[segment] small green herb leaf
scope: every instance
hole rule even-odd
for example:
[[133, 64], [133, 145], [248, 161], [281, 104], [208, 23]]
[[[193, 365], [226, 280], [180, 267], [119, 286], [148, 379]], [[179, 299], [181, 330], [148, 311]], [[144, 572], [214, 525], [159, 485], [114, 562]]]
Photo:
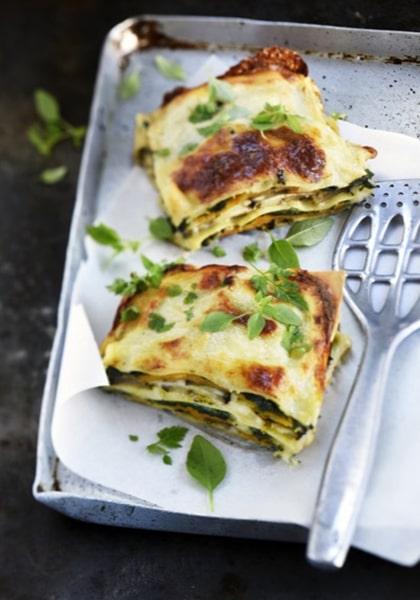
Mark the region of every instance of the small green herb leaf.
[[141, 259], [144, 266], [148, 272], [145, 278], [147, 285], [157, 289], [160, 285], [161, 282], [167, 266], [151, 261], [146, 255], [141, 255]]
[[173, 449], [180, 448], [188, 430], [188, 428], [180, 426], [173, 426], [164, 428], [158, 432], [159, 443], [164, 446], [168, 448]]
[[179, 285], [172, 285], [167, 288], [167, 292], [168, 296], [173, 297], [175, 297], [181, 295], [183, 291], [182, 287]]
[[172, 226], [168, 218], [162, 217], [158, 217], [150, 221], [149, 226], [149, 230], [152, 235], [157, 239], [162, 240], [167, 240], [172, 238], [173, 232]]
[[221, 331], [227, 328], [236, 316], [222, 311], [215, 311], [206, 315], [206, 316], [200, 325], [200, 330], [204, 332], [208, 332], [212, 333]]
[[172, 465], [172, 459], [170, 455], [169, 454], [165, 454], [162, 459], [164, 464], [168, 465]]
[[151, 444], [146, 447], [148, 451], [152, 454], [161, 455], [165, 455], [167, 454], [167, 450], [162, 446], [158, 443], [157, 442], [152, 444]]
[[194, 438], [187, 456], [186, 467], [190, 475], [204, 487], [208, 490], [209, 494], [210, 507], [213, 512], [214, 506], [213, 493], [216, 488], [224, 479], [227, 471], [226, 463], [222, 454], [212, 443], [200, 435], [196, 435]]
[[226, 253], [224, 249], [220, 246], [214, 246], [211, 250], [211, 251], [214, 256], [219, 258], [222, 257], [226, 256]]
[[299, 358], [311, 349], [312, 345], [304, 342], [304, 337], [300, 327], [292, 325], [287, 327], [282, 340], [282, 345], [287, 351], [289, 355], [293, 358]]
[[263, 308], [263, 312], [264, 316], [271, 318], [283, 324], [290, 325], [300, 325], [301, 319], [297, 313], [291, 309], [284, 305], [280, 304], [273, 305], [269, 304]]
[[299, 287], [297, 283], [286, 278], [282, 277], [279, 281], [276, 282], [275, 287], [274, 294], [276, 298], [280, 300], [294, 305], [303, 311], [308, 311], [308, 305], [305, 299], [302, 295], [300, 291]]
[[243, 250], [242, 255], [244, 259], [248, 262], [253, 263], [257, 261], [261, 258], [262, 254], [261, 250], [256, 242], [254, 242], [244, 247]]
[[154, 151], [154, 154], [157, 156], [162, 158], [170, 156], [171, 152], [169, 148], [162, 148], [162, 149]]
[[35, 108], [40, 118], [46, 123], [54, 123], [59, 121], [61, 117], [59, 105], [57, 101], [54, 96], [45, 90], [41, 89], [36, 89], [34, 96]]
[[308, 247], [316, 244], [323, 240], [330, 230], [334, 221], [331, 217], [324, 217], [322, 218], [312, 219], [296, 222], [289, 230], [286, 239], [290, 243], [295, 247], [300, 247], [304, 246]]
[[184, 314], [185, 314], [186, 318], [187, 321], [191, 321], [191, 320], [193, 317], [193, 309], [191, 306], [190, 308], [186, 310]]
[[299, 134], [302, 130], [301, 121], [302, 121], [302, 117], [288, 113], [283, 105], [273, 105], [266, 103], [264, 110], [260, 111], [252, 120], [251, 123], [252, 127], [261, 131], [265, 131], [276, 127], [283, 124], [287, 126]]
[[219, 108], [215, 102], [210, 101], [206, 103], [201, 103], [196, 106], [191, 113], [188, 120], [192, 123], [198, 123], [209, 120], [219, 111]]
[[135, 96], [139, 92], [141, 83], [140, 76], [139, 72], [133, 71], [124, 75], [121, 80], [118, 89], [118, 93], [121, 100], [127, 100]]
[[40, 175], [40, 179], [44, 184], [51, 185], [57, 183], [63, 179], [67, 173], [69, 169], [65, 166], [59, 166], [59, 167], [47, 169], [43, 171]]
[[249, 339], [253, 339], [260, 335], [265, 326], [266, 322], [264, 318], [261, 313], [257, 312], [257, 313], [252, 314], [248, 320], [247, 326], [247, 330]]
[[274, 240], [268, 248], [268, 252], [270, 260], [276, 265], [282, 269], [299, 268], [299, 260], [297, 255], [295, 251], [289, 241], [280, 239], [281, 240]]
[[102, 223], [99, 224], [87, 226], [86, 229], [87, 234], [96, 242], [101, 245], [112, 247], [117, 253], [123, 251], [124, 247], [124, 244], [120, 236], [117, 231], [110, 227]]
[[134, 434], [129, 434], [129, 440], [133, 442], [137, 442], [139, 440], [139, 436]]
[[130, 296], [144, 291], [148, 289], [148, 285], [144, 278], [139, 276], [135, 273], [131, 273], [129, 281], [119, 278], [115, 279], [113, 283], [107, 286], [107, 289], [118, 295], [126, 296]]
[[192, 304], [198, 297], [198, 295], [194, 292], [190, 291], [190, 293], [189, 291], [184, 299], [184, 304]]
[[168, 59], [161, 55], [157, 55], [155, 58], [155, 62], [156, 66], [160, 72], [163, 76], [169, 79], [180, 80], [182, 81], [186, 79], [186, 75], [184, 70], [182, 66], [173, 61], [168, 60]]
[[209, 88], [210, 98], [218, 101], [223, 103], [232, 102], [235, 97], [233, 86], [227, 82], [220, 79], [215, 78], [211, 78], [209, 82]]
[[224, 119], [218, 119], [211, 124], [205, 127], [197, 128], [197, 131], [204, 137], [209, 137], [215, 134], [222, 129], [226, 122]]
[[132, 305], [125, 308], [120, 312], [120, 321], [122, 322], [126, 322], [135, 320], [140, 316], [140, 312], [138, 308], [136, 306]]
[[333, 112], [329, 115], [334, 119], [339, 120], [347, 120], [348, 116], [346, 113], [342, 112]]
[[257, 292], [260, 292], [265, 295], [268, 293], [268, 288], [269, 280], [263, 275], [255, 275], [251, 277], [251, 281], [253, 285], [253, 286]]
[[158, 313], [152, 312], [149, 316], [148, 324], [149, 328], [159, 333], [165, 332], [169, 331], [173, 327], [175, 323], [166, 323], [166, 319]]
[[181, 149], [179, 153], [179, 156], [182, 157], [187, 155], [191, 153], [198, 147], [198, 143], [186, 143]]

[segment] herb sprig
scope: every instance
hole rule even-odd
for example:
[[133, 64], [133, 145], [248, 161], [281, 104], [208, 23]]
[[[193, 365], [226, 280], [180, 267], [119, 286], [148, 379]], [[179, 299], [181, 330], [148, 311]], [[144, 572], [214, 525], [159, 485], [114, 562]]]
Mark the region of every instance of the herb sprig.
[[167, 465], [172, 465], [172, 458], [170, 454], [170, 450], [181, 448], [184, 439], [188, 430], [186, 427], [178, 426], [165, 427], [157, 433], [158, 440], [155, 442], [147, 446], [147, 449], [150, 453], [162, 456], [163, 463]]
[[263, 110], [258, 113], [251, 121], [251, 126], [260, 131], [264, 131], [275, 128], [281, 125], [285, 125], [297, 133], [302, 133], [302, 125], [303, 117], [298, 115], [289, 113], [284, 106], [280, 104], [276, 105], [273, 105], [266, 103]]
[[165, 272], [173, 263], [156, 263], [152, 261], [146, 256], [142, 254], [141, 258], [143, 265], [147, 272], [144, 276], [139, 276], [136, 272], [131, 273], [129, 279], [127, 280], [120, 278], [115, 279], [111, 284], [107, 286], [107, 289], [116, 294], [126, 297], [145, 291], [150, 288], [158, 289], [159, 288]]
[[75, 147], [80, 147], [86, 132], [86, 126], [74, 126], [63, 119], [58, 101], [52, 94], [41, 88], [35, 90], [34, 99], [35, 109], [40, 120], [31, 125], [27, 131], [27, 138], [40, 154], [44, 156], [49, 156], [54, 148], [59, 142], [70, 139]]

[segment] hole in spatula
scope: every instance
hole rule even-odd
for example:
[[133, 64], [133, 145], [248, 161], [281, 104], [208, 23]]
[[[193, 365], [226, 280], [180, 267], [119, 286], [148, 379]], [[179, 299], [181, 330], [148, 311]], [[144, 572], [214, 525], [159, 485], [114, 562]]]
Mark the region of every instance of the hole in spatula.
[[371, 287], [370, 292], [370, 300], [373, 310], [377, 313], [381, 312], [383, 308], [387, 298], [389, 292], [390, 284], [389, 282], [374, 282]]
[[405, 317], [419, 300], [420, 294], [420, 277], [418, 281], [404, 283], [403, 287], [401, 300], [399, 310], [399, 317]]
[[356, 275], [348, 275], [346, 279], [346, 282], [348, 287], [353, 293], [357, 293], [359, 291], [361, 284], [361, 277]]
[[397, 214], [392, 218], [387, 227], [385, 233], [383, 237], [383, 243], [387, 245], [397, 245], [401, 243], [403, 238], [404, 223], [401, 215]]
[[412, 251], [410, 257], [409, 256], [408, 268], [407, 270], [409, 274], [411, 274], [418, 275], [420, 278], [420, 249], [418, 250]]
[[344, 269], [352, 271], [360, 271], [364, 269], [366, 262], [367, 255], [367, 251], [364, 247], [356, 246], [347, 249], [344, 259]]
[[371, 217], [365, 217], [357, 224], [351, 235], [351, 239], [355, 241], [366, 241], [370, 238], [371, 232]]
[[376, 263], [374, 272], [378, 275], [393, 275], [396, 267], [398, 255], [396, 251], [383, 251], [378, 255]]

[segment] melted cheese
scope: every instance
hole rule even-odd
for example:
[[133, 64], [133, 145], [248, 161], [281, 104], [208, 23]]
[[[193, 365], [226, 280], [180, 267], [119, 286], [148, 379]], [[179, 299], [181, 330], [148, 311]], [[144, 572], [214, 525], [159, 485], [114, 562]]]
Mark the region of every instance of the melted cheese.
[[[311, 213], [325, 214], [341, 208], [344, 201], [355, 202], [369, 194], [369, 186], [359, 185], [356, 195], [349, 192], [350, 185], [366, 176], [366, 161], [374, 155], [374, 150], [346, 142], [341, 138], [335, 122], [324, 114], [319, 91], [314, 82], [304, 73], [271, 68], [281, 66], [281, 53], [273, 53], [272, 63], [262, 62], [260, 70], [227, 74], [223, 79], [232, 86], [234, 97], [233, 105], [240, 108], [248, 115], [231, 119], [217, 132], [208, 138], [201, 137], [198, 128], [217, 122], [219, 115], [203, 123], [191, 123], [189, 117], [198, 104], [207, 103], [210, 88], [207, 84], [191, 89], [185, 89], [153, 113], [137, 117], [134, 149], [137, 156], [147, 157], [164, 206], [178, 232], [175, 242], [186, 248], [196, 249], [210, 236], [244, 230], [252, 224], [259, 225], [258, 216], [270, 214], [279, 222], [278, 211], [285, 213], [290, 221], [300, 217], [311, 203]], [[283, 125], [261, 133], [251, 127], [250, 120], [268, 104], [275, 105], [281, 104], [287, 112], [301, 116], [302, 133], [297, 133]], [[190, 143], [198, 146], [187, 156], [182, 156], [182, 149]], [[212, 210], [225, 200], [228, 204], [218, 212], [216, 222]], [[258, 209], [250, 207], [248, 201], [257, 198], [259, 202]], [[170, 150], [168, 156], [160, 156], [156, 152], [162, 149]]]
[[[329, 357], [333, 340], [337, 333], [343, 278], [340, 272], [312, 273], [297, 270], [293, 275], [310, 309], [304, 312], [292, 307], [301, 318], [305, 342], [311, 344], [311, 349], [298, 359], [290, 356], [281, 344], [286, 326], [274, 321], [255, 339], [248, 339], [246, 321], [234, 322], [222, 331], [211, 333], [200, 331], [200, 324], [209, 312], [220, 310], [236, 315], [249, 314], [255, 310], [255, 291], [250, 281], [253, 271], [245, 267], [212, 265], [200, 268], [181, 265], [166, 273], [159, 289], [151, 289], [130, 298], [128, 302], [138, 308], [141, 317], [133, 321], [121, 322], [117, 314], [115, 326], [102, 344], [103, 362], [109, 372], [113, 388], [127, 394], [137, 401], [160, 408], [172, 410], [187, 418], [227, 429], [245, 438], [270, 447], [287, 459], [312, 441], [325, 390]], [[158, 312], [173, 327], [160, 333], [148, 328], [150, 312]], [[168, 296], [167, 289], [178, 284], [184, 292], [176, 297]], [[185, 304], [186, 295], [193, 290], [197, 297], [192, 304]], [[185, 312], [192, 308], [193, 316], [189, 321]]]

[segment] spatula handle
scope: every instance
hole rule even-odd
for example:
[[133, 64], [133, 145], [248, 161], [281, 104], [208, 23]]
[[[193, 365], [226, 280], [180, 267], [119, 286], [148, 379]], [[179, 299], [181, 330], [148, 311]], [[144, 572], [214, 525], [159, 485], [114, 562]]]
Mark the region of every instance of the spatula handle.
[[374, 337], [369, 337], [361, 366], [344, 413], [340, 422], [328, 456], [319, 491], [307, 548], [307, 559], [318, 566], [331, 567], [342, 567], [351, 543], [362, 501], [366, 491], [372, 464], [378, 432], [387, 374], [394, 350], [392, 345], [387, 347], [383, 339], [378, 335]]

